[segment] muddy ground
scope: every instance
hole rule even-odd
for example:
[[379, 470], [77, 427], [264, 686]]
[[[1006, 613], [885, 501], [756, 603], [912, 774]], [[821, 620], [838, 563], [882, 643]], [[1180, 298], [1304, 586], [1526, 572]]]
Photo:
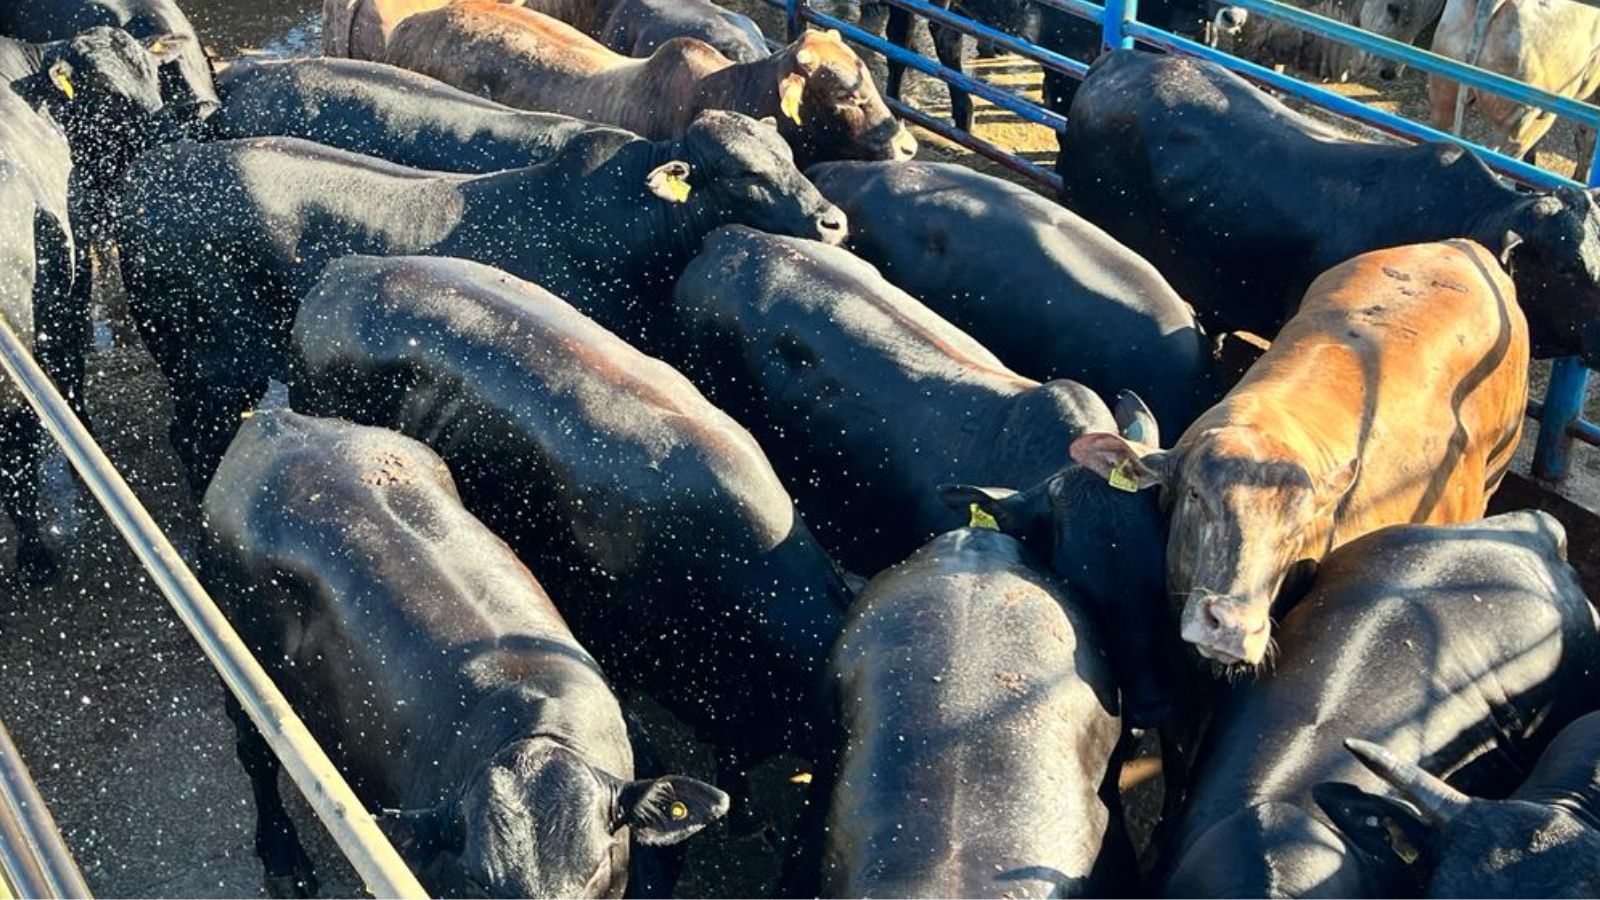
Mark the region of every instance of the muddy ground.
[[[0, 585], [0, 707], [94, 892], [109, 896], [255, 896], [261, 873], [251, 843], [253, 806], [246, 781], [233, 758], [231, 727], [221, 712], [221, 690], [198, 651], [104, 518], [55, 460], [51, 484], [54, 542], [67, 572], [60, 586], [25, 595]], [[91, 364], [90, 403], [95, 430], [109, 454], [182, 551], [195, 546], [198, 518], [164, 434], [168, 411], [164, 383], [129, 326], [112, 278], [99, 298], [96, 352]], [[183, 0], [206, 44], [221, 58], [243, 53], [290, 55], [317, 52], [316, 0]], [[738, 838], [721, 826], [695, 840], [680, 891], [683, 896], [764, 894], [771, 887], [779, 863], [772, 842], [760, 832]], [[979, 101], [977, 133], [1047, 166], [1055, 157], [1054, 135], [1045, 128], [1023, 124]], [[636, 696], [629, 704], [643, 713], [673, 768], [705, 778], [712, 774], [708, 750]], [[286, 782], [327, 895], [358, 894], [359, 883]], [[765, 763], [756, 780], [758, 803], [784, 831], [799, 796], [788, 778], [805, 768], [803, 761], [782, 759]], [[1395, 83], [1373, 87], [1348, 84], [1337, 89], [1413, 115], [1423, 115], [1423, 81], [1413, 72]], [[1124, 780], [1141, 791], [1131, 805], [1137, 832], [1149, 828], [1158, 766], [1146, 755], [1127, 766]], [[975, 72], [1037, 97], [1038, 68], [1012, 57], [974, 63]], [[949, 113], [943, 85], [912, 74], [908, 98], [938, 116]], [[999, 175], [1005, 171], [925, 134], [924, 158], [958, 159]], [[1559, 171], [1570, 171], [1571, 132], [1558, 130], [1540, 161]], [[758, 0], [739, 0], [771, 33], [782, 34], [781, 18]], [[1600, 458], [1580, 458], [1585, 477], [1600, 479]], [[0, 522], [0, 558], [9, 558], [13, 533]]]

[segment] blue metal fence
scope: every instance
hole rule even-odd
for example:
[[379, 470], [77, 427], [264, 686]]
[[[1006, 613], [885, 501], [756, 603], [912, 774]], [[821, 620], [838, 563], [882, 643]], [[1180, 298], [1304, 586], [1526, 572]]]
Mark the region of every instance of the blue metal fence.
[[[1139, 43], [1212, 61], [1266, 86], [1380, 130], [1409, 140], [1453, 142], [1474, 151], [1493, 169], [1536, 187], [1584, 186], [1575, 181], [1406, 118], [1377, 109], [1317, 86], [1137, 20], [1137, 0], [1106, 0], [1103, 6], [1081, 0], [1035, 0], [1101, 25], [1103, 46], [1128, 49]], [[1464, 85], [1555, 113], [1584, 125], [1600, 128], [1600, 108], [1534, 88], [1524, 83], [1273, 0], [1229, 0], [1254, 14], [1282, 20], [1324, 39], [1458, 81]], [[1060, 132], [1066, 122], [1061, 116], [1009, 91], [947, 67], [810, 6], [809, 0], [766, 0], [786, 9], [792, 35], [807, 24], [839, 30], [844, 37], [909, 67], [982, 98], [1027, 120]], [[1529, 402], [1529, 413], [1541, 423], [1533, 467], [1534, 475], [1551, 480], [1563, 479], [1569, 471], [1571, 442], [1575, 438], [1600, 447], [1600, 427], [1581, 418], [1590, 371], [1574, 358], [1555, 362], [1544, 401]], [[891, 4], [1080, 79], [1089, 68], [1084, 61], [1075, 60], [922, 0], [885, 0]], [[903, 117], [1055, 189], [1060, 181], [1053, 173], [901, 102], [891, 103]], [[1600, 185], [1600, 153], [1595, 153], [1588, 176], [1589, 185]]]

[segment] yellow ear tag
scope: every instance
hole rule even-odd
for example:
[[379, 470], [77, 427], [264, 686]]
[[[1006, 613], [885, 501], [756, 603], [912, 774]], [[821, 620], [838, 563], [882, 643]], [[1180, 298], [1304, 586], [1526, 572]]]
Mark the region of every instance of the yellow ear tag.
[[803, 785], [807, 785], [812, 783], [813, 779], [812, 773], [806, 772], [802, 772], [791, 776], [788, 780], [790, 784]]
[[673, 203], [685, 203], [691, 194], [691, 186], [687, 179], [675, 175], [669, 174], [665, 178], [665, 185]]
[[153, 55], [157, 55], [158, 56], [164, 52], [166, 48], [163, 40], [158, 39], [149, 45], [147, 49]]
[[785, 77], [780, 84], [780, 109], [783, 115], [798, 125], [803, 125], [800, 114], [800, 110], [804, 87], [804, 77], [795, 73]]
[[977, 502], [969, 503], [969, 512], [970, 516], [969, 527], [983, 529], [1000, 531], [997, 520], [990, 514], [981, 508]]
[[1384, 824], [1393, 850], [1408, 866], [1413, 863], [1420, 857], [1420, 853], [1408, 840], [1403, 831], [1391, 821], [1386, 820]]
[[69, 101], [75, 98], [75, 89], [67, 75], [59, 72], [54, 75], [54, 82]]
[[688, 810], [685, 804], [680, 801], [674, 801], [669, 808], [669, 814], [672, 820], [684, 820], [688, 815]]
[[1133, 493], [1138, 492], [1139, 488], [1138, 482], [1132, 473], [1134, 462], [1130, 459], [1125, 459], [1117, 464], [1111, 471], [1108, 478], [1109, 485], [1118, 490]]

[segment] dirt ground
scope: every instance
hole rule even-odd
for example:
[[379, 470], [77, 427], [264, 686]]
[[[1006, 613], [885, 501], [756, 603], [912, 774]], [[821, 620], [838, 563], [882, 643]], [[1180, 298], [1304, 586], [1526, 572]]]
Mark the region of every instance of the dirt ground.
[[[256, 896], [261, 872], [252, 847], [253, 806], [246, 781], [233, 758], [231, 727], [221, 712], [221, 689], [196, 648], [104, 518], [55, 460], [51, 482], [52, 539], [67, 574], [55, 589], [23, 595], [0, 582], [0, 708], [95, 893], [108, 896]], [[97, 351], [91, 363], [90, 398], [95, 429], [108, 453], [182, 550], [195, 546], [198, 517], [164, 435], [168, 409], [163, 382], [131, 329], [114, 289], [100, 297]], [[184, 0], [184, 6], [215, 55], [316, 53], [318, 47], [317, 0]], [[757, 895], [770, 890], [779, 866], [773, 843], [760, 832], [740, 837], [721, 825], [692, 842], [681, 890], [682, 896]], [[979, 100], [977, 134], [1048, 166], [1055, 157], [1055, 136], [1047, 129], [1018, 122]], [[629, 705], [644, 715], [672, 768], [702, 777], [711, 776], [710, 753], [636, 696]], [[286, 782], [327, 896], [358, 894], [360, 884]], [[797, 793], [788, 780], [804, 762], [783, 759], [766, 762], [755, 779], [758, 802], [784, 832], [795, 814]], [[1145, 745], [1124, 771], [1135, 832], [1148, 834], [1159, 784], [1158, 766]], [[1423, 114], [1424, 81], [1413, 72], [1382, 88], [1342, 84], [1334, 89], [1413, 115]], [[1039, 69], [1014, 57], [973, 62], [973, 72], [1036, 98]], [[908, 80], [908, 99], [937, 116], [949, 114], [944, 86], [914, 73]], [[999, 175], [1006, 171], [924, 133], [924, 158], [959, 160]], [[1561, 172], [1571, 169], [1571, 129], [1558, 129], [1539, 161]], [[1600, 499], [1600, 454], [1580, 454], [1579, 495]], [[729, 3], [755, 15], [771, 35], [782, 35], [782, 17], [759, 0]], [[8, 558], [14, 534], [0, 521], [0, 557]]]

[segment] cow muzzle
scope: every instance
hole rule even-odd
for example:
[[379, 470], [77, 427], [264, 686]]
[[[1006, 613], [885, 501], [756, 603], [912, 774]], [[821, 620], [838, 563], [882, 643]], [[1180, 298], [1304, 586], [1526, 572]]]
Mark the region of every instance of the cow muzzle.
[[1266, 606], [1226, 596], [1196, 592], [1185, 601], [1180, 632], [1182, 639], [1194, 645], [1202, 657], [1226, 666], [1257, 666], [1265, 660], [1270, 641], [1270, 620]]
[[918, 150], [918, 142], [907, 127], [901, 125], [891, 140], [891, 161], [905, 161], [913, 159], [916, 155]]
[[837, 246], [842, 245], [848, 235], [848, 221], [844, 212], [836, 207], [830, 206], [815, 217], [814, 222], [818, 240], [830, 245]]

